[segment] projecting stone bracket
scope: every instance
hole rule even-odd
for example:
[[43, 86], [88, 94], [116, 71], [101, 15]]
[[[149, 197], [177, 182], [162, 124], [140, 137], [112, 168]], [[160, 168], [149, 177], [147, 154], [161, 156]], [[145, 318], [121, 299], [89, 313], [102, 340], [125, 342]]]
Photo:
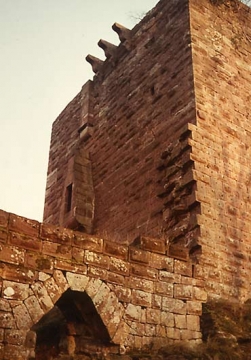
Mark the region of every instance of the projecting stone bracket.
[[117, 46], [102, 39], [100, 39], [98, 43], [98, 46], [104, 50], [105, 55], [107, 59], [111, 58], [114, 54], [116, 49], [117, 49]]
[[99, 72], [103, 64], [103, 61], [98, 58], [93, 56], [89, 54], [86, 57], [86, 61], [90, 63], [92, 67], [92, 69], [95, 74]]
[[90, 138], [93, 134], [93, 125], [90, 123], [86, 123], [78, 130], [80, 137], [81, 141], [85, 141]]
[[118, 35], [121, 42], [123, 42], [130, 39], [131, 37], [131, 30], [130, 30], [127, 28], [116, 22], [115, 22], [112, 27], [112, 28]]

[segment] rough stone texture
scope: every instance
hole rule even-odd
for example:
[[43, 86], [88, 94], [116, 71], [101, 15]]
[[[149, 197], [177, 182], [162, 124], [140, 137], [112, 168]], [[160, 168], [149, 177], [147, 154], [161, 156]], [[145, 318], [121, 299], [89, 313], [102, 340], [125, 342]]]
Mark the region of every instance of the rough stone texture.
[[251, 274], [250, 255], [250, 230], [251, 226], [250, 211], [250, 166], [251, 156], [250, 147], [251, 141], [250, 112], [249, 108], [251, 84], [250, 66], [248, 61], [251, 51], [250, 38], [251, 34], [250, 21], [251, 17], [250, 8], [238, 2], [232, 2], [229, 6], [222, 4], [216, 7], [208, 1], [192, 0], [190, 4], [192, 47], [197, 115], [196, 126], [190, 126], [192, 137], [190, 141], [192, 148], [191, 156], [194, 161], [194, 177], [196, 181], [196, 199], [201, 203], [201, 214], [198, 219], [200, 227], [200, 244], [202, 248], [202, 254], [199, 264], [195, 266], [196, 277], [202, 276], [206, 281], [207, 289], [210, 296], [242, 301], [250, 299], [250, 278]]
[[[92, 176], [95, 198], [93, 232], [119, 242], [130, 242], [140, 235], [146, 235], [158, 238], [178, 222], [177, 230], [170, 240], [176, 240], [186, 228], [193, 229], [196, 224], [189, 222], [191, 217], [188, 208], [192, 203], [184, 204], [180, 214], [174, 208], [172, 214], [161, 214], [164, 209], [172, 207], [175, 200], [169, 193], [169, 188], [176, 188], [175, 198], [185, 199], [191, 188], [184, 190], [187, 181], [192, 188], [192, 163], [189, 159], [189, 147], [187, 139], [188, 132], [184, 125], [196, 120], [189, 27], [188, 1], [163, 1], [130, 32], [130, 38], [121, 42], [113, 56], [103, 63], [92, 83], [88, 82], [53, 124], [44, 216], [44, 221], [48, 223], [66, 225], [60, 218], [62, 205], [65, 201], [64, 191], [75, 175], [71, 165], [71, 155], [80, 144], [90, 156], [92, 168]], [[84, 196], [78, 184], [74, 182], [76, 201], [81, 197], [80, 201], [89, 196], [90, 179], [85, 182]], [[92, 136], [83, 139], [80, 132], [86, 117], [91, 118]], [[184, 173], [188, 179], [183, 182], [179, 179]], [[171, 172], [166, 168], [173, 165]]]
[[[212, 305], [218, 299], [227, 299], [230, 304], [245, 303], [244, 309], [249, 306], [251, 269], [250, 262], [250, 158], [251, 129], [249, 124], [250, 68], [248, 61], [251, 50], [251, 10], [237, 1], [183, 0], [163, 0], [131, 31], [116, 23], [113, 27], [122, 41], [117, 48], [101, 39], [99, 43], [108, 58], [103, 62], [91, 56], [86, 57], [96, 74], [93, 80], [86, 83], [80, 92], [65, 109], [53, 124], [43, 224], [0, 210], [0, 360], [33, 359], [92, 359], [129, 360], [150, 358], [166, 359], [169, 353], [167, 348], [180, 342], [195, 346], [202, 342], [201, 320], [205, 319], [205, 304], [209, 296]], [[238, 346], [238, 332], [224, 333], [224, 339], [234, 339], [234, 346]], [[249, 330], [250, 314], [244, 311], [242, 314]], [[240, 342], [251, 341], [241, 333]], [[211, 354], [220, 360], [220, 352]], [[163, 354], [157, 350], [167, 346]], [[242, 349], [244, 356], [249, 352]]]
[[[196, 341], [201, 338], [199, 324], [203, 299], [198, 298], [198, 289], [205, 294], [203, 280], [198, 284], [189, 271], [192, 261], [175, 260], [166, 254], [159, 254], [159, 248], [163, 250], [166, 246], [153, 246], [153, 250], [142, 250], [139, 245], [144, 243], [144, 239], [138, 241], [138, 245], [119, 245], [115, 252], [115, 244], [108, 240], [54, 226], [37, 223], [37, 235], [31, 236], [28, 229], [29, 238], [40, 244], [39, 251], [29, 248], [23, 250], [23, 237], [26, 237], [25, 228], [16, 229], [17, 237], [21, 241], [14, 247], [13, 257], [21, 251], [23, 255], [20, 259], [20, 263], [10, 262], [8, 257], [1, 259], [1, 268], [5, 269], [4, 278], [0, 277], [0, 286], [2, 290], [0, 300], [0, 342], [4, 356], [0, 357], [5, 360], [29, 359], [32, 353], [36, 354], [36, 359], [48, 359], [52, 356], [71, 355], [78, 357], [87, 352], [95, 357], [96, 352], [115, 354], [123, 359], [122, 353], [137, 349], [158, 348], [160, 344], [165, 345], [182, 337], [171, 335], [171, 331], [183, 330], [189, 331], [189, 339]], [[11, 226], [7, 221], [5, 228], [7, 239], [1, 247], [3, 253], [8, 249], [11, 238]], [[64, 237], [66, 239], [68, 254], [61, 262], [62, 250], [58, 248]], [[165, 259], [166, 270], [157, 262], [150, 261], [157, 256]], [[90, 244], [99, 244], [98, 250], [90, 251]], [[73, 255], [80, 250], [82, 254], [81, 261]], [[65, 325], [72, 334], [65, 338]], [[36, 333], [36, 339], [30, 338], [31, 330]], [[13, 218], [14, 215], [1, 212], [5, 217]], [[25, 224], [27, 219], [18, 217]], [[51, 336], [56, 331], [58, 336]], [[178, 261], [178, 266], [172, 264]], [[27, 275], [20, 276], [20, 272]], [[41, 246], [46, 242], [47, 246]]]

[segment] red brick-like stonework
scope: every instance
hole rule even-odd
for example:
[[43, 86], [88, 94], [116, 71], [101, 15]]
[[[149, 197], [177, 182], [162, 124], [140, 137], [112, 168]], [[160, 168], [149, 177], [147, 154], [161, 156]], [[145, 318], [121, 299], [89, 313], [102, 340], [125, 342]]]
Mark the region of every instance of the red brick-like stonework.
[[[98, 41], [107, 58], [104, 62], [90, 55], [86, 56], [96, 74], [93, 81], [88, 81], [53, 123], [43, 224], [0, 211], [0, 359], [8, 360], [29, 359], [88, 359], [131, 360], [135, 358], [130, 352], [139, 351], [148, 355], [164, 346], [180, 342], [196, 345], [202, 341], [202, 306], [209, 298], [211, 303], [218, 300], [241, 306], [250, 302], [250, 193], [251, 136], [249, 103], [251, 90], [249, 58], [251, 50], [251, 10], [236, 0], [227, 1], [193, 0], [162, 0], [132, 31], [116, 23], [112, 27], [118, 34], [121, 42], [117, 48], [104, 40]], [[228, 334], [220, 332], [225, 341]], [[238, 345], [239, 332], [234, 343]], [[211, 325], [206, 324], [206, 334]]]

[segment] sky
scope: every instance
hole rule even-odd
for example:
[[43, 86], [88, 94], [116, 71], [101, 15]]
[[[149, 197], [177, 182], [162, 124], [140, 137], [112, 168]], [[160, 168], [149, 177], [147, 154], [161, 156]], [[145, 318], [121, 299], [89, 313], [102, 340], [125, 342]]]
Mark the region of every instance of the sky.
[[157, 4], [158, 0], [0, 0], [0, 162], [1, 166], [0, 177], [0, 209], [42, 222], [51, 129], [52, 123], [60, 113], [79, 91], [84, 83], [93, 77], [91, 66], [85, 60], [86, 54], [91, 54], [104, 60], [104, 53], [97, 45], [100, 38], [115, 44], [119, 44], [118, 35], [110, 28], [115, 21], [129, 28], [133, 27], [145, 13]]

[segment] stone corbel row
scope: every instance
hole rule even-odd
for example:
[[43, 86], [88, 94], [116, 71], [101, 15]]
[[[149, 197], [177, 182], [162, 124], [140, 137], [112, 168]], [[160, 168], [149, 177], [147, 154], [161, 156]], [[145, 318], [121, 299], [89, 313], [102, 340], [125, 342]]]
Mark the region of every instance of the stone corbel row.
[[[113, 30], [118, 34], [119, 38], [122, 43], [130, 39], [131, 35], [131, 30], [117, 23], [114, 23], [112, 27]], [[117, 46], [113, 44], [102, 39], [98, 41], [98, 46], [103, 49], [104, 52], [107, 59], [113, 58], [116, 48], [117, 50]], [[96, 57], [89, 54], [89, 55], [86, 56], [86, 61], [90, 63], [92, 67], [92, 69], [95, 74], [99, 72], [102, 66], [104, 61]]]

